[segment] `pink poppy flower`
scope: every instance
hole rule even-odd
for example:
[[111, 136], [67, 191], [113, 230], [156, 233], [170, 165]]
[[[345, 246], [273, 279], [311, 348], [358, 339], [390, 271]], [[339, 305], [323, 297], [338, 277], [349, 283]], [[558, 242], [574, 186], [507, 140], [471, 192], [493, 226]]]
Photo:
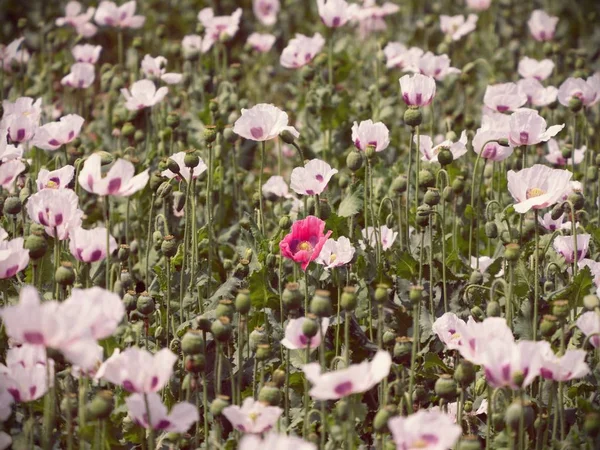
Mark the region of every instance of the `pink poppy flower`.
[[371, 119], [365, 121], [361, 121], [360, 125], [355, 121], [352, 128], [352, 139], [356, 147], [360, 150], [365, 151], [368, 145], [375, 147], [376, 153], [385, 150], [389, 144], [389, 129], [381, 122], [374, 123]]
[[542, 216], [538, 217], [538, 221], [541, 226], [548, 231], [554, 231], [563, 229], [567, 230], [571, 228], [571, 221], [564, 222], [565, 216], [563, 213], [557, 220], [552, 219], [550, 211]]
[[319, 195], [325, 190], [329, 181], [338, 171], [325, 162], [319, 159], [313, 159], [307, 163], [302, 167], [297, 167], [293, 169], [291, 176], [291, 181], [290, 185], [292, 190], [301, 195]]
[[[479, 407], [475, 411], [474, 409], [469, 412], [463, 411], [463, 416], [469, 416], [473, 417], [478, 416], [483, 414], [487, 414], [488, 410], [488, 400], [484, 398], [481, 402]], [[457, 423], [458, 415], [458, 402], [453, 402], [447, 404], [447, 415], [452, 419], [453, 423]], [[439, 406], [434, 407], [429, 409], [429, 411], [440, 411]]]
[[275, 425], [283, 412], [281, 408], [274, 406], [268, 406], [250, 397], [244, 400], [242, 406], [232, 405], [225, 408], [222, 413], [235, 429], [245, 433], [261, 434], [271, 430]]
[[55, 24], [59, 27], [69, 25], [75, 28], [77, 33], [82, 36], [87, 38], [92, 37], [97, 33], [97, 27], [91, 23], [93, 17], [96, 10], [94, 7], [90, 7], [84, 12], [82, 12], [82, 5], [76, 1], [69, 1], [65, 8], [65, 16], [56, 19]]
[[453, 341], [458, 344], [458, 350], [463, 357], [473, 363], [478, 365], [482, 364], [483, 358], [483, 354], [490, 340], [495, 339], [504, 342], [514, 341], [513, 335], [504, 318], [496, 317], [487, 318], [482, 322], [476, 322], [470, 316], [467, 322], [457, 321], [455, 332], [456, 336], [453, 336]]
[[555, 30], [559, 19], [560, 18], [548, 15], [544, 10], [534, 10], [531, 15], [527, 23], [531, 34], [536, 41], [548, 41], [554, 39]]
[[78, 207], [78, 198], [74, 191], [67, 189], [43, 189], [29, 198], [26, 207], [29, 218], [34, 222], [44, 226], [46, 233], [61, 240], [68, 239], [70, 231], [80, 226], [83, 213]]
[[488, 142], [491, 141], [496, 141], [500, 139], [506, 139], [508, 136], [508, 132], [486, 128], [479, 128], [476, 133], [473, 139], [472, 144], [474, 152], [478, 154], [481, 153], [481, 157], [494, 161], [502, 161], [512, 155], [514, 151], [513, 145], [503, 146], [496, 142]]
[[15, 160], [21, 160], [23, 156], [23, 149], [21, 145], [16, 146], [8, 143], [7, 141], [9, 137], [8, 134], [8, 130], [0, 125], [0, 162], [4, 163], [8, 161]]
[[576, 238], [577, 240], [577, 255], [575, 255], [574, 240], [572, 236], [556, 236], [553, 241], [553, 248], [558, 254], [562, 255], [566, 262], [566, 263], [571, 264], [576, 259], [580, 261], [585, 258], [588, 250], [591, 235], [587, 234], [577, 234]]
[[0, 421], [5, 421], [9, 418], [12, 413], [12, 405], [14, 401], [12, 396], [6, 389], [3, 384], [0, 388]]
[[595, 105], [600, 99], [600, 86], [596, 84], [600, 82], [600, 75], [596, 75], [585, 80], [581, 78], [567, 78], [560, 86], [558, 90], [558, 101], [564, 106], [569, 107], [570, 102], [573, 98], [577, 98], [581, 100], [583, 106], [588, 107]]
[[69, 74], [62, 78], [61, 84], [73, 88], [86, 89], [92, 85], [95, 79], [95, 65], [88, 63], [79, 63], [79, 62], [72, 65]]
[[584, 377], [590, 372], [590, 368], [585, 362], [587, 352], [583, 350], [577, 350], [569, 349], [561, 356], [556, 356], [550, 345], [547, 341], [540, 341], [542, 360], [542, 366], [540, 372], [542, 377], [550, 380], [563, 382]]
[[[0, 363], [0, 383], [13, 398], [15, 402], [27, 402], [34, 401], [44, 396], [48, 389], [48, 378], [52, 383], [53, 375], [48, 377], [48, 370], [46, 364], [47, 359], [45, 350], [43, 346], [23, 344], [22, 346], [9, 349], [6, 355], [6, 365]], [[54, 365], [52, 360], [49, 360], [50, 366], [50, 372], [54, 373]]]
[[0, 164], [0, 187], [1, 187], [11, 193], [15, 192], [15, 181], [19, 175], [25, 171], [26, 167], [22, 160], [18, 159], [13, 159], [8, 161], [7, 161]]
[[[285, 329], [285, 337], [281, 340], [281, 344], [288, 349], [292, 350], [301, 349], [306, 349], [308, 345], [309, 341], [308, 337], [303, 333], [303, 325], [308, 319], [304, 317], [296, 319], [290, 319]], [[321, 330], [319, 329], [317, 333], [310, 341], [310, 348], [314, 349], [320, 346], [321, 340]], [[321, 318], [321, 327], [324, 333], [326, 334], [330, 321], [329, 318]]]
[[392, 434], [395, 444], [398, 449], [411, 449], [446, 450], [454, 447], [462, 433], [462, 428], [453, 422], [449, 416], [440, 411], [435, 411], [419, 410], [419, 411], [406, 417], [402, 416], [398, 416], [391, 418], [388, 422], [388, 426]]
[[49, 171], [46, 169], [41, 169], [38, 173], [36, 184], [39, 191], [46, 189], [65, 189], [73, 179], [75, 170], [72, 165], [66, 165], [59, 169], [53, 171]]
[[527, 57], [524, 57], [519, 61], [518, 70], [519, 75], [523, 78], [534, 78], [540, 81], [546, 80], [551, 74], [555, 66], [554, 62], [550, 59], [546, 59], [539, 61], [535, 59]]
[[318, 400], [335, 400], [348, 396], [352, 394], [363, 393], [371, 389], [388, 376], [391, 366], [391, 355], [386, 351], [379, 350], [376, 354], [372, 361], [364, 361], [359, 364], [353, 364], [344, 369], [325, 373], [321, 373], [321, 368], [319, 363], [312, 363], [304, 365], [302, 369], [305, 375], [312, 385], [309, 395]]
[[482, 273], [486, 272], [490, 265], [494, 263], [495, 259], [487, 256], [483, 256], [478, 258], [471, 256], [470, 261], [470, 266], [473, 270], [477, 270]]
[[565, 193], [570, 190], [570, 182], [572, 175], [571, 171], [557, 169], [553, 169], [543, 165], [536, 164], [530, 168], [527, 168], [517, 172], [511, 170], [507, 173], [508, 185], [508, 189], [516, 202], [514, 206], [516, 212], [523, 214], [532, 209], [541, 209], [553, 205], [560, 200]]
[[277, 20], [277, 15], [280, 9], [280, 0], [253, 0], [252, 5], [254, 14], [259, 21], [264, 25], [271, 26], [275, 24]]
[[262, 185], [262, 193], [264, 197], [269, 198], [290, 198], [291, 196], [288, 186], [283, 177], [279, 176], [272, 176]]
[[78, 316], [85, 317], [86, 327], [91, 335], [96, 340], [101, 340], [113, 335], [125, 314], [125, 307], [119, 295], [99, 287], [93, 287], [88, 289], [83, 289], [73, 288], [70, 297], [65, 300], [60, 306], [61, 310], [67, 310], [73, 317]]
[[24, 48], [20, 48], [25, 39], [26, 38], [19, 38], [14, 40], [6, 46], [0, 44], [0, 66], [5, 72], [10, 73], [13, 71], [13, 65], [21, 66], [28, 63], [30, 59], [30, 53]]
[[398, 42], [389, 42], [383, 49], [384, 56], [386, 57], [386, 68], [397, 68], [405, 71], [420, 72], [419, 63], [424, 51], [417, 47], [412, 47], [408, 49], [402, 44]]
[[168, 88], [164, 86], [157, 89], [155, 85], [151, 80], [143, 79], [144, 80], [139, 80], [132, 84], [131, 90], [124, 88], [120, 90], [126, 101], [125, 106], [128, 110], [133, 111], [151, 107], [159, 103], [164, 99], [168, 92]]
[[1, 431], [0, 434], [0, 450], [4, 450], [9, 448], [12, 443], [12, 439], [10, 435], [9, 435], [3, 431]]
[[[133, 422], [142, 427], [147, 429], [151, 428], [158, 431], [181, 433], [187, 432], [192, 425], [199, 420], [199, 412], [195, 405], [188, 402], [181, 402], [174, 405], [169, 413], [158, 394], [152, 392], [144, 395], [136, 393], [131, 395], [124, 400], [127, 406], [128, 413]], [[147, 409], [145, 395], [147, 395], [149, 414]]]
[[317, 450], [316, 444], [315, 445], [295, 436], [289, 436], [285, 434], [278, 434], [274, 432], [270, 432], [263, 435], [251, 434], [245, 434], [242, 436], [238, 450], [279, 450], [283, 449], [306, 450]]
[[29, 251], [23, 247], [24, 243], [24, 239], [20, 237], [8, 241], [8, 233], [2, 228], [0, 228], [0, 279], [5, 279], [13, 276], [26, 268], [29, 262]]
[[[167, 169], [161, 172], [161, 176], [165, 177], [169, 179], [175, 178], [179, 180], [183, 179], [187, 182], [190, 182], [190, 178], [192, 173], [191, 169], [185, 165], [184, 160], [186, 152], [179, 152], [170, 156], [170, 159], [174, 160], [178, 164], [180, 173], [176, 174]], [[207, 167], [203, 160], [200, 157], [199, 163], [193, 170], [193, 178], [196, 179], [203, 173], [207, 170]]]
[[492, 0], [466, 0], [466, 3], [468, 7], [469, 8], [476, 11], [483, 11], [489, 9]]
[[555, 136], [564, 128], [564, 124], [551, 126], [547, 129], [547, 124], [544, 118], [540, 116], [538, 112], [534, 110], [526, 108], [522, 108], [510, 115], [510, 125], [509, 140], [515, 146], [522, 146], [535, 145], [544, 142]]
[[333, 231], [329, 231], [324, 235], [325, 222], [314, 216], [309, 216], [304, 219], [298, 220], [292, 224], [291, 232], [285, 236], [279, 245], [282, 256], [293, 260], [301, 265], [302, 270], [306, 271], [309, 263], [317, 258], [322, 248]]
[[346, 24], [354, 15], [357, 9], [357, 5], [353, 4], [349, 5], [345, 0], [317, 0], [318, 12], [323, 23], [330, 28], [337, 28]]
[[440, 16], [440, 27], [442, 32], [448, 37], [454, 41], [460, 40], [461, 38], [475, 30], [478, 19], [478, 16], [474, 14], [469, 14], [467, 18], [462, 15], [451, 16], [443, 15]]
[[173, 372], [173, 365], [177, 360], [177, 356], [167, 348], [161, 349], [154, 355], [145, 350], [134, 347], [130, 347], [121, 353], [118, 349], [101, 366], [96, 374], [96, 379], [102, 379], [121, 386], [126, 390], [133, 393], [150, 393], [159, 391], [166, 385]]
[[405, 75], [399, 79], [403, 99], [407, 106], [415, 106], [420, 107], [429, 105], [435, 96], [436, 90], [436, 86], [434, 78], [419, 73], [415, 73], [413, 76]]
[[273, 35], [268, 33], [264, 34], [253, 32], [255, 33], [250, 34], [247, 40], [247, 43], [252, 49], [261, 53], [266, 53], [270, 51], [272, 47], [276, 40], [276, 37]]
[[115, 161], [104, 177], [102, 176], [101, 157], [99, 154], [92, 154], [87, 158], [79, 175], [78, 180], [81, 187], [88, 192], [103, 196], [111, 195], [121, 197], [127, 197], [137, 192], [145, 187], [149, 179], [149, 174], [147, 169], [135, 176], [135, 166], [130, 162], [123, 159], [119, 159]]
[[296, 33], [295, 37], [291, 39], [286, 47], [283, 51], [280, 57], [280, 63], [283, 67], [293, 69], [299, 68], [311, 62], [314, 58], [322, 49], [325, 43], [324, 38], [318, 33], [311, 37]]
[[503, 84], [488, 85], [484, 95], [484, 104], [489, 108], [502, 113], [516, 110], [522, 106], [527, 102], [527, 96], [519, 90], [517, 83], [501, 83]]
[[242, 14], [242, 8], [237, 8], [231, 15], [215, 16], [212, 8], [203, 8], [198, 15], [198, 20], [201, 22], [205, 29], [205, 36], [202, 43], [202, 51], [205, 52], [212, 47], [213, 44], [225, 38], [233, 38], [239, 29], [239, 24]]
[[[69, 250], [76, 259], [83, 262], [90, 263], [100, 261], [106, 259], [106, 240], [107, 232], [105, 227], [98, 227], [88, 230], [79, 227], [71, 231], [70, 236]], [[117, 243], [113, 236], [109, 237], [111, 255], [117, 248]]]
[[445, 345], [450, 350], [458, 350], [463, 344], [461, 340], [462, 336], [459, 332], [459, 322], [462, 326], [461, 328], [467, 327], [465, 321], [461, 319], [454, 313], [449, 312], [436, 319], [432, 326], [432, 330]]
[[426, 52], [418, 61], [418, 68], [421, 73], [427, 76], [429, 76], [439, 81], [443, 81], [448, 75], [461, 73], [459, 69], [450, 66], [450, 59], [446, 54], [440, 55], [435, 55], [431, 52]]
[[[591, 259], [585, 258], [578, 262], [578, 268], [581, 269], [588, 267], [594, 279], [594, 283], [596, 288], [600, 288], [600, 262], [595, 261]], [[570, 228], [570, 222], [568, 222], [569, 226]]]
[[145, 17], [141, 15], [135, 15], [136, 8], [136, 4], [135, 0], [131, 0], [118, 7], [113, 1], [101, 1], [95, 14], [94, 18], [97, 24], [103, 26], [115, 27], [124, 29], [127, 28], [138, 29], [142, 27], [145, 22]]
[[[515, 343], [513, 340], [497, 339], [490, 339], [482, 349], [481, 365], [483, 366], [487, 382], [493, 387], [498, 388], [508, 387], [512, 389], [516, 389], [529, 386], [538, 375], [539, 377], [542, 366], [542, 349], [540, 341], [536, 342], [532, 341], [522, 341]], [[522, 377], [522, 385], [517, 384], [518, 377]]]
[[368, 227], [360, 232], [362, 233], [363, 240], [358, 241], [362, 249], [366, 249], [366, 241], [374, 249], [377, 245], [377, 238], [379, 237], [383, 251], [391, 248], [398, 235], [398, 233], [389, 228], [385, 225], [382, 225], [376, 233], [374, 227]]
[[300, 133], [293, 127], [288, 125], [288, 114], [271, 104], [262, 104], [258, 104], [249, 109], [241, 109], [241, 118], [238, 118], [234, 124], [233, 131], [240, 136], [248, 140], [261, 141], [271, 140], [275, 138], [284, 131], [289, 131], [296, 139]]
[[548, 143], [548, 152], [545, 156], [545, 159], [552, 164], [561, 166], [570, 165], [574, 162], [576, 164], [580, 164], [584, 159], [587, 148], [586, 146], [573, 150], [573, 158], [564, 158], [560, 149], [558, 142], [554, 139], [549, 139], [547, 145]]
[[82, 117], [76, 114], [69, 114], [61, 118], [59, 122], [54, 122], [48, 123], [38, 128], [31, 144], [39, 148], [50, 151], [58, 150], [62, 146], [71, 142], [78, 137], [81, 131], [84, 121]]
[[558, 90], [556, 87], [552, 86], [544, 87], [536, 78], [526, 78], [518, 81], [517, 84], [519, 91], [527, 96], [527, 103], [533, 106], [540, 107], [549, 105], [555, 102], [557, 98]]
[[358, 7], [355, 12], [353, 20], [358, 22], [359, 30], [359, 35], [361, 38], [365, 38], [374, 32], [383, 31], [387, 29], [387, 25], [384, 19], [389, 15], [395, 14], [400, 10], [399, 6], [391, 2], [386, 2], [380, 6], [375, 4], [375, 0], [364, 0], [363, 5], [357, 5]]
[[[424, 135], [419, 135], [419, 150], [422, 154], [421, 161], [438, 162], [438, 153], [444, 148], [449, 148], [455, 161], [456, 160], [468, 152], [466, 147], [467, 141], [467, 136], [466, 131], [462, 131], [460, 139], [456, 142], [452, 142], [451, 140], [446, 140], [433, 147], [433, 142], [430, 136]], [[416, 145], [417, 141], [417, 136], [415, 135], [413, 139]]]
[[38, 128], [41, 114], [41, 97], [34, 102], [34, 99], [29, 97], [20, 97], [14, 103], [4, 100], [2, 104], [4, 112], [0, 127], [8, 132], [8, 136], [12, 142], [17, 143], [25, 142], [31, 140]]
[[167, 73], [165, 67], [167, 64], [167, 58], [160, 56], [154, 58], [147, 54], [146, 54], [141, 63], [141, 70], [146, 77], [160, 79], [167, 84], [176, 84], [181, 82], [183, 75], [178, 73]]
[[74, 58], [77, 62], [95, 64], [99, 60], [100, 54], [102, 50], [102, 46], [98, 45], [83, 44], [74, 46], [71, 51]]
[[354, 256], [355, 252], [355, 249], [348, 238], [341, 236], [337, 241], [331, 238], [327, 240], [320, 253], [316, 261], [319, 264], [323, 265], [326, 270], [332, 269], [336, 267], [340, 267], [350, 262]]
[[181, 42], [184, 57], [189, 58], [194, 57], [201, 53], [203, 53], [202, 48], [202, 36], [195, 34], [190, 35], [185, 35]]
[[589, 342], [596, 348], [600, 347], [600, 314], [595, 311], [589, 311], [584, 313], [577, 319], [576, 324], [585, 336], [589, 337]]

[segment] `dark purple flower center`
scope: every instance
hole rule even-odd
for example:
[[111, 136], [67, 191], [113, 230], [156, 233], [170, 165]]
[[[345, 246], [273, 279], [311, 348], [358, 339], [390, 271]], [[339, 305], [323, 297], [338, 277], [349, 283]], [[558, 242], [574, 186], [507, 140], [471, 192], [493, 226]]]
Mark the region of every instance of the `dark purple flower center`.
[[345, 381], [335, 386], [334, 390], [337, 395], [341, 396], [346, 396], [352, 393], [353, 385], [354, 384], [350, 381]]
[[264, 133], [262, 127], [252, 127], [250, 130], [251, 134], [253, 138], [258, 139], [262, 137]]
[[43, 334], [37, 331], [28, 331], [23, 334], [23, 337], [26, 343], [37, 345], [43, 345], [44, 343], [44, 338]]

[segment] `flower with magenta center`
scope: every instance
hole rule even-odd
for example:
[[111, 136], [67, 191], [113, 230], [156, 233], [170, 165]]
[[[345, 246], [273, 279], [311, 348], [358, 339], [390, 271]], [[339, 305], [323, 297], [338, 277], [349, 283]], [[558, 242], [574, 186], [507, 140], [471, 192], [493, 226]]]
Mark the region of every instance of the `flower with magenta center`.
[[314, 216], [309, 216], [304, 219], [298, 220], [292, 224], [291, 232], [285, 236], [279, 245], [282, 256], [292, 260], [300, 264], [303, 271], [306, 271], [309, 263], [317, 258], [332, 232], [331, 230], [324, 234], [325, 222]]
[[245, 399], [241, 407], [237, 405], [226, 406], [223, 410], [223, 414], [235, 429], [244, 433], [248, 433], [259, 434], [267, 432], [273, 428], [276, 424], [283, 411], [281, 408], [274, 406], [268, 406], [250, 397]]
[[518, 172], [510, 170], [507, 174], [508, 184], [508, 189], [516, 202], [514, 206], [516, 212], [523, 214], [532, 209], [541, 209], [552, 205], [561, 200], [563, 196], [571, 190], [570, 182], [572, 175], [570, 171], [558, 169], [553, 169], [543, 165], [536, 164], [530, 168], [524, 169]]

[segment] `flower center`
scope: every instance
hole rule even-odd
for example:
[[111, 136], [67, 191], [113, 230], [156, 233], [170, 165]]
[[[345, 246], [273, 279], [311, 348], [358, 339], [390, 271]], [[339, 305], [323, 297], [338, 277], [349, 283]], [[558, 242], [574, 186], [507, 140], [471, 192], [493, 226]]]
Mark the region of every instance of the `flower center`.
[[256, 421], [260, 415], [260, 414], [256, 412], [252, 412], [248, 414], [249, 419], [253, 421], [251, 422], [256, 422]]
[[51, 189], [57, 189], [59, 187], [57, 183], [51, 180], [47, 182], [46, 187], [46, 188]]
[[312, 250], [313, 247], [312, 246], [308, 241], [304, 241], [300, 243], [297, 248], [302, 251], [308, 251]]
[[532, 188], [531, 188], [526, 191], [526, 198], [528, 199], [541, 196], [547, 193], [546, 192], [546, 191], [536, 187]]
[[330, 264], [336, 261], [337, 257], [337, 255], [335, 254], [331, 254], [329, 262], [330, 262]]

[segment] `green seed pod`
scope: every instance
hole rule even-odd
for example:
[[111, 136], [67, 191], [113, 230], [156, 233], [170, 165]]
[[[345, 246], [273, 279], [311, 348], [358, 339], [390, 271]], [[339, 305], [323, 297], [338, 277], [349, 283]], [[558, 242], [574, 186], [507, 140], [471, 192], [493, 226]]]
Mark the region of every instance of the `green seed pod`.
[[157, 196], [162, 199], [166, 198], [167, 197], [171, 194], [173, 189], [170, 183], [165, 181], [159, 187], [157, 191]]
[[398, 195], [402, 194], [402, 193], [406, 192], [408, 184], [408, 181], [406, 176], [404, 175], [400, 175], [393, 179], [391, 186], [391, 190]]
[[552, 314], [560, 319], [563, 319], [567, 317], [570, 311], [570, 306], [568, 300], [556, 300], [552, 302]]
[[344, 421], [348, 418], [349, 414], [349, 405], [347, 400], [343, 399], [340, 399], [336, 404], [335, 408], [335, 412], [337, 417], [340, 421]]
[[423, 169], [419, 171], [419, 184], [421, 189], [425, 189], [427, 188], [434, 187], [435, 185], [435, 178], [434, 174], [430, 171], [426, 169]]
[[516, 400], [508, 406], [505, 412], [505, 425], [514, 430], [518, 430], [520, 425], [521, 417], [524, 416], [524, 424], [525, 428], [529, 428], [533, 424], [534, 418], [534, 412], [529, 402], [524, 402], [523, 404], [520, 400]]
[[423, 296], [423, 292], [424, 290], [423, 286], [414, 285], [410, 287], [409, 296], [410, 301], [414, 304], [421, 301]]
[[454, 198], [454, 192], [451, 186], [447, 186], [443, 189], [442, 193], [442, 197], [445, 202], [451, 202]]
[[312, 318], [307, 316], [307, 320], [303, 321], [302, 332], [307, 338], [311, 339], [316, 336], [319, 331], [319, 326], [317, 322], [317, 321]]
[[114, 407], [114, 400], [113, 393], [107, 390], [103, 390], [98, 392], [91, 402], [86, 406], [86, 420], [100, 420], [107, 419], [113, 411]]
[[435, 392], [439, 397], [444, 399], [448, 401], [452, 401], [456, 399], [458, 394], [457, 385], [450, 375], [444, 374], [438, 378], [435, 384]]
[[184, 354], [189, 355], [194, 355], [201, 354], [204, 349], [204, 340], [202, 335], [202, 331], [198, 330], [188, 330], [181, 340], [181, 347]]
[[233, 320], [235, 309], [232, 301], [228, 299], [220, 300], [215, 310], [215, 316], [219, 317], [226, 316], [230, 321]]
[[593, 411], [587, 413], [584, 418], [583, 429], [587, 435], [595, 439], [600, 433], [600, 413], [596, 412], [597, 411]]
[[134, 125], [130, 122], [125, 122], [122, 127], [121, 130], [121, 135], [128, 138], [133, 136], [135, 133], [136, 129]]
[[379, 433], [383, 433], [388, 431], [387, 424], [389, 420], [392, 416], [396, 414], [397, 410], [396, 405], [388, 405], [378, 411], [374, 418], [373, 425], [374, 430]]
[[257, 327], [250, 333], [249, 338], [249, 342], [250, 348], [252, 352], [256, 352], [259, 345], [268, 344], [268, 337], [265, 332], [264, 328], [260, 327]]
[[282, 294], [282, 298], [284, 306], [289, 310], [299, 309], [301, 307], [303, 298], [303, 294], [300, 292], [298, 283], [287, 283]]
[[569, 105], [568, 106], [571, 111], [575, 113], [580, 112], [583, 107], [583, 103], [581, 99], [581, 98], [573, 96], [569, 101]]
[[129, 259], [130, 253], [130, 248], [129, 246], [125, 244], [121, 244], [118, 249], [117, 256], [120, 262], [124, 263], [125, 262]]
[[127, 311], [130, 312], [136, 309], [137, 299], [137, 295], [135, 291], [133, 290], [129, 290], [124, 294], [123, 298], [123, 302]]
[[356, 288], [351, 286], [344, 287], [340, 302], [340, 306], [344, 309], [344, 311], [350, 312], [355, 310], [357, 305]]
[[363, 153], [355, 149], [354, 149], [347, 155], [346, 162], [347, 166], [352, 172], [356, 172], [362, 168], [364, 160], [364, 156]]
[[55, 279], [57, 283], [64, 287], [70, 286], [74, 283], [75, 279], [75, 273], [72, 264], [69, 262], [61, 262], [61, 264], [56, 271], [55, 275]]
[[557, 220], [563, 215], [564, 211], [561, 203], [554, 206], [551, 211], [551, 217], [553, 220]]
[[219, 417], [227, 406], [229, 406], [229, 397], [222, 395], [218, 395], [212, 402], [210, 406], [210, 411], [213, 417]]
[[384, 284], [378, 284], [375, 290], [374, 297], [376, 303], [381, 304], [387, 301], [389, 297], [388, 293], [389, 287], [388, 285]]
[[585, 201], [585, 200], [581, 192], [577, 191], [575, 191], [568, 195], [568, 200], [572, 203], [575, 210], [580, 210], [584, 207]]
[[437, 205], [440, 201], [440, 194], [438, 189], [436, 188], [428, 188], [424, 196], [424, 203], [432, 207]]
[[542, 336], [547, 337], [551, 337], [557, 329], [558, 325], [558, 317], [551, 315], [544, 315], [540, 324], [540, 332]]
[[472, 271], [469, 279], [469, 283], [477, 285], [482, 284], [484, 279], [483, 274], [478, 270], [476, 269]]
[[404, 113], [404, 121], [408, 126], [413, 127], [419, 126], [422, 122], [422, 115], [421, 111], [418, 107], [414, 107], [410, 106]]
[[190, 354], [185, 356], [184, 363], [184, 367], [187, 372], [192, 373], [200, 373], [204, 370], [205, 366], [205, 355], [201, 354]]
[[417, 210], [416, 218], [416, 222], [419, 227], [424, 228], [428, 226], [430, 221], [431, 212], [431, 208], [429, 205], [423, 204], [418, 207]]
[[[217, 131], [215, 126], [209, 126], [211, 125], [204, 127], [204, 131], [203, 133], [204, 139], [207, 144], [212, 144], [216, 139], [217, 135]], [[215, 102], [211, 100], [209, 104], [212, 109], [213, 105], [217, 105], [217, 109], [219, 107], [218, 106]]]
[[223, 316], [213, 321], [211, 328], [211, 332], [216, 340], [222, 342], [226, 342], [231, 337], [232, 333], [232, 329], [229, 317]]
[[465, 188], [465, 184], [464, 177], [460, 176], [459, 175], [452, 183], [452, 189], [455, 194], [460, 194], [463, 192]]
[[246, 289], [240, 290], [236, 296], [235, 303], [235, 308], [238, 313], [245, 315], [250, 311], [251, 307], [250, 291]]
[[410, 362], [412, 351], [412, 339], [408, 337], [402, 336], [397, 338], [393, 350], [393, 357], [395, 362], [399, 364], [407, 364]]
[[15, 196], [9, 196], [4, 202], [3, 210], [5, 214], [16, 215], [20, 213], [22, 209], [22, 203], [19, 197]]
[[507, 261], [511, 262], [515, 262], [519, 259], [520, 253], [520, 247], [518, 244], [514, 243], [510, 243], [505, 246], [504, 257]]
[[273, 382], [276, 386], [281, 388], [285, 383], [286, 373], [283, 369], [278, 369], [273, 372], [272, 378]]
[[486, 309], [486, 315], [489, 317], [500, 317], [501, 313], [501, 308], [500, 304], [496, 301], [490, 301], [487, 306]]
[[205, 316], [199, 316], [195, 319], [198, 325], [198, 329], [205, 332], [210, 332], [210, 330], [212, 323], [210, 319]]
[[200, 158], [195, 150], [190, 152], [186, 152], [184, 158], [184, 163], [186, 167], [191, 169], [195, 168], [199, 165], [200, 161]]
[[145, 316], [148, 316], [156, 311], [154, 299], [150, 296], [149, 296], [147, 292], [142, 292], [137, 299], [136, 307], [137, 311]]
[[488, 238], [493, 239], [497, 238], [498, 236], [498, 228], [495, 222], [487, 222], [485, 225], [485, 233]]
[[463, 359], [459, 364], [456, 369], [454, 373], [454, 379], [463, 387], [470, 385], [475, 379], [476, 374], [474, 366], [471, 362]]
[[396, 340], [397, 336], [395, 332], [391, 330], [387, 329], [388, 330], [385, 330], [383, 334], [382, 339], [384, 346], [388, 347], [392, 345]]
[[29, 250], [29, 255], [32, 260], [37, 260], [41, 258], [45, 255], [48, 248], [48, 242], [44, 236], [36, 233], [29, 235], [26, 240], [24, 246], [25, 249]]
[[588, 181], [593, 182], [597, 181], [598, 177], [598, 172], [596, 167], [595, 166], [592, 166], [588, 167], [586, 175]]
[[444, 167], [451, 164], [453, 162], [454, 158], [454, 157], [451, 151], [448, 147], [442, 147], [438, 153], [438, 162]]
[[258, 344], [256, 351], [255, 356], [258, 361], [264, 361], [268, 360], [271, 356], [272, 354], [271, 350], [271, 346], [268, 344], [260, 344], [259, 346]]
[[164, 256], [170, 258], [176, 255], [178, 246], [174, 236], [170, 235], [164, 237], [161, 246], [161, 251]]
[[413, 402], [416, 402], [421, 404], [426, 402], [428, 400], [429, 396], [428, 391], [424, 386], [420, 385], [416, 385], [413, 394]]
[[279, 388], [273, 383], [267, 383], [259, 390], [258, 400], [263, 403], [270, 406], [279, 406], [281, 398], [281, 393]]

